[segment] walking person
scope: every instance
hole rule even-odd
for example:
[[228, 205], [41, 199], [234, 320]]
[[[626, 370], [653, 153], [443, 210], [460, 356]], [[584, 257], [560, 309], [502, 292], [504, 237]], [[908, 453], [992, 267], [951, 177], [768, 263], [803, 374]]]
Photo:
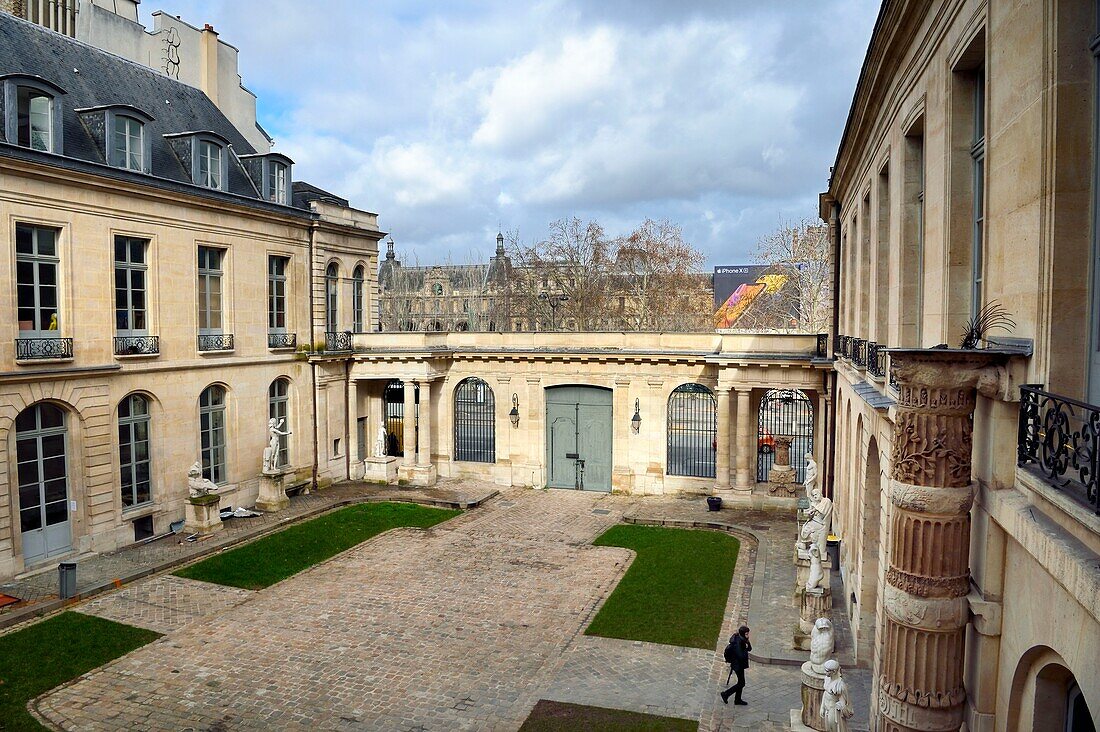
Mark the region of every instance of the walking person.
[[749, 652], [753, 649], [749, 640], [750, 629], [743, 625], [731, 639], [724, 652], [724, 658], [730, 665], [730, 673], [727, 678], [727, 682], [734, 673], [737, 677], [737, 683], [719, 693], [723, 702], [727, 704], [731, 695], [735, 697], [734, 705], [748, 705], [742, 698], [742, 692], [745, 686], [745, 671], [749, 664]]

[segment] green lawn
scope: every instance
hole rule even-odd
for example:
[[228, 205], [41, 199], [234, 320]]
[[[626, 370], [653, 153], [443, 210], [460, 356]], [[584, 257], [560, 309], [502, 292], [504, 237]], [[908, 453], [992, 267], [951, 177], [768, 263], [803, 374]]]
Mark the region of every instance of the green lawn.
[[259, 589], [272, 585], [333, 556], [389, 529], [399, 527], [429, 527], [456, 516], [460, 511], [400, 503], [369, 503], [353, 505], [285, 529], [252, 542], [213, 556], [175, 572], [177, 576], [247, 589]]
[[698, 722], [691, 720], [551, 701], [540, 700], [522, 726], [519, 732], [697, 732]]
[[157, 633], [74, 612], [65, 612], [52, 618], [0, 637], [0, 729], [16, 731], [45, 729], [27, 711], [26, 706], [29, 700], [59, 685], [125, 654], [160, 637]]
[[739, 548], [738, 540], [721, 532], [632, 525], [616, 525], [596, 539], [595, 545], [627, 547], [638, 553], [626, 573], [585, 632], [592, 635], [708, 649], [716, 648]]

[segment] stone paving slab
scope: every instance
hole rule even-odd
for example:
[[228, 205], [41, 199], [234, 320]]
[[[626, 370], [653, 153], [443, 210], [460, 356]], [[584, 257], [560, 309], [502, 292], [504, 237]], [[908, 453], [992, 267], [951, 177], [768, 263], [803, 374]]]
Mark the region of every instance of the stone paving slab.
[[77, 612], [99, 617], [165, 634], [175, 631], [190, 623], [227, 610], [240, 604], [254, 595], [253, 591], [168, 575], [162, 575], [126, 587], [116, 592], [103, 595], [76, 608]]

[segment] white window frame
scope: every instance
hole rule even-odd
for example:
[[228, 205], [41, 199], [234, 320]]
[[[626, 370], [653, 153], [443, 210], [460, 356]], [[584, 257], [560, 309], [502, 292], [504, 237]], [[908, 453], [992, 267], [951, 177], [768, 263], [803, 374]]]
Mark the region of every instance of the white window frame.
[[143, 173], [146, 169], [145, 132], [145, 123], [133, 116], [120, 114], [114, 115], [111, 146], [112, 158], [116, 166], [122, 168]]
[[[225, 309], [224, 264], [226, 250], [216, 247], [199, 245], [198, 252], [197, 288], [196, 292], [198, 305], [198, 331], [200, 335], [219, 335], [224, 333], [225, 329], [224, 317]], [[211, 287], [215, 282], [217, 286], [219, 307], [215, 310], [211, 307]], [[209, 253], [217, 253], [217, 266], [210, 266]], [[203, 256], [204, 252], [208, 255], [204, 260]], [[217, 325], [213, 325], [216, 316]]]
[[[130, 394], [119, 403], [118, 419], [120, 483], [120, 494], [124, 512], [152, 503], [153, 481], [151, 447], [151, 404], [148, 398], [140, 394]], [[143, 463], [145, 467], [148, 487], [146, 500], [138, 501], [139, 469]], [[145, 442], [145, 457], [138, 459], [138, 445]], [[136, 401], [144, 404], [144, 411], [136, 414], [133, 408]], [[137, 432], [144, 426], [145, 439], [139, 439]], [[124, 457], [123, 447], [128, 447], [129, 459]], [[124, 405], [129, 412], [124, 416], [123, 411]]]
[[[149, 301], [149, 282], [147, 257], [149, 240], [116, 234], [113, 262], [114, 267], [115, 319], [116, 335], [121, 336], [141, 336], [148, 335]], [[119, 272], [125, 277], [125, 285], [122, 289], [125, 294], [125, 306], [120, 308], [118, 280]], [[131, 244], [141, 242], [142, 258], [140, 262], [133, 261]], [[134, 294], [138, 290], [144, 294], [144, 305], [140, 308], [134, 306]], [[118, 244], [125, 241], [125, 260], [118, 259]], [[134, 327], [138, 311], [142, 313], [145, 327], [139, 328]], [[119, 317], [120, 313], [125, 313], [128, 328], [120, 327]], [[144, 287], [134, 288], [134, 280], [140, 274]]]
[[353, 326], [352, 330], [357, 333], [363, 332], [364, 324], [364, 292], [365, 270], [364, 265], [359, 265], [353, 270], [352, 285], [352, 294]]
[[[288, 321], [287, 304], [287, 271], [290, 261], [289, 257], [272, 253], [268, 257], [268, 333], [286, 333]], [[279, 323], [280, 315], [282, 322], [281, 326]], [[275, 267], [278, 261], [280, 267]]]
[[[33, 310], [32, 327], [26, 330], [19, 330], [20, 334], [35, 338], [60, 338], [61, 319], [60, 314], [61, 305], [60, 266], [60, 233], [58, 229], [30, 224], [16, 223], [16, 317], [19, 321], [19, 310], [26, 306], [19, 306], [19, 290], [28, 286], [32, 288], [33, 302], [30, 306]], [[29, 230], [31, 235], [31, 252], [20, 252], [18, 247], [19, 229]], [[41, 252], [40, 233], [47, 232], [52, 236], [53, 254], [45, 254]], [[51, 312], [42, 302], [45, 288], [53, 288], [55, 301]], [[27, 283], [18, 278], [22, 264], [30, 266], [32, 273], [31, 280]], [[53, 284], [42, 284], [42, 273], [45, 268], [52, 268], [53, 276]], [[56, 315], [56, 327], [51, 330], [49, 314]]]
[[224, 190], [225, 186], [225, 147], [211, 139], [199, 138], [196, 144], [196, 183], [204, 187], [216, 190]]
[[[201, 392], [199, 400], [200, 428], [200, 450], [202, 473], [203, 477], [219, 485], [227, 483], [227, 407], [228, 395], [227, 390], [219, 384], [212, 384]], [[216, 404], [213, 397], [220, 394], [221, 402]], [[205, 436], [207, 446], [202, 445]]]
[[[290, 381], [285, 377], [280, 377], [271, 382], [268, 393], [269, 419], [275, 419], [278, 426], [281, 421], [279, 428], [283, 433], [291, 433], [290, 426], [289, 402], [290, 388]], [[287, 467], [289, 463], [289, 434], [280, 434], [278, 438], [279, 442], [279, 455], [277, 464], [273, 467], [278, 468]]]
[[284, 205], [288, 205], [289, 179], [289, 166], [281, 161], [275, 160], [270, 161], [270, 200], [278, 204]]

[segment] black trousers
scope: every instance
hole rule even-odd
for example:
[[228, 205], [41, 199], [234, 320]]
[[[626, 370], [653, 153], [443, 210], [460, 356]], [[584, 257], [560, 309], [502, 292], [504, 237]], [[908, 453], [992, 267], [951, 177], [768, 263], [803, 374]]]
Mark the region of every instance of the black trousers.
[[722, 694], [727, 697], [733, 695], [737, 701], [741, 701], [741, 694], [745, 686], [745, 669], [733, 669], [731, 666], [731, 671], [737, 675], [737, 683], [723, 691]]

